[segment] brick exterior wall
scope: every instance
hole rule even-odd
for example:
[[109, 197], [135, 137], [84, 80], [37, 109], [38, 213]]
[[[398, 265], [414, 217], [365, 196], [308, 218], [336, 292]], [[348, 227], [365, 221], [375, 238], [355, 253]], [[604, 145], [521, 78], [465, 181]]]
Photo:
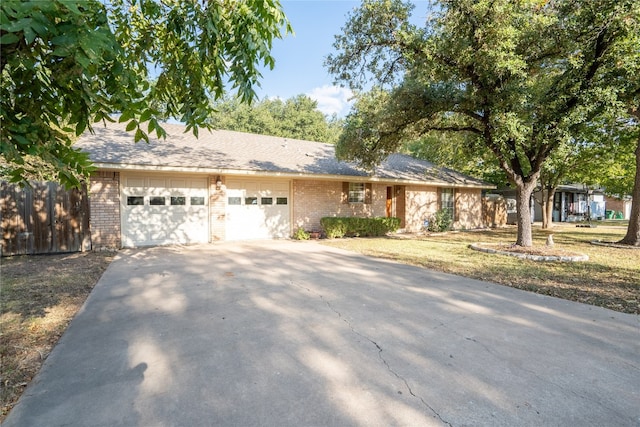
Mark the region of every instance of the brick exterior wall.
[[222, 184], [219, 190], [216, 187], [218, 176], [211, 175], [209, 178], [209, 192], [210, 238], [210, 242], [222, 241], [225, 240], [226, 228], [225, 219], [226, 221], [226, 194], [225, 177], [220, 177]]
[[[306, 230], [321, 230], [320, 219], [326, 216], [359, 216], [363, 217], [386, 216], [386, 204], [387, 188], [392, 185], [373, 183], [372, 188], [372, 204], [352, 203], [342, 203], [342, 181], [332, 181], [293, 180], [293, 198], [294, 202], [292, 222], [294, 230], [300, 227]], [[438, 210], [438, 187], [429, 186], [409, 185], [404, 188], [404, 230], [408, 232], [418, 232], [422, 230], [424, 221]], [[478, 228], [483, 227], [481, 189], [456, 189], [456, 220], [453, 228]], [[402, 201], [395, 200], [396, 205], [401, 212]]]
[[119, 172], [106, 172], [100, 171], [91, 176], [89, 189], [90, 223], [92, 246], [92, 250], [114, 250], [121, 248], [120, 195], [119, 187], [120, 181], [120, 176]]
[[293, 180], [293, 203], [292, 222], [294, 230], [300, 227], [306, 230], [317, 231], [321, 230], [320, 219], [326, 216], [360, 216], [364, 217], [385, 216], [386, 196], [386, 185], [372, 184], [372, 196], [370, 204], [358, 203], [342, 203], [342, 190], [343, 182], [337, 181]]
[[606, 210], [607, 210], [619, 211], [624, 212], [625, 205], [624, 207], [624, 201], [620, 199], [611, 197], [606, 197]]
[[436, 187], [411, 185], [406, 187], [405, 192], [406, 203], [405, 218], [405, 231], [410, 232], [420, 232], [423, 228], [424, 220], [427, 219], [438, 210], [438, 193]]
[[[438, 191], [438, 187], [410, 185], [406, 187], [405, 194], [406, 194], [405, 231], [410, 232], [418, 232], [422, 230], [424, 221], [437, 212], [439, 208]], [[482, 228], [484, 225], [482, 219], [482, 198], [480, 189], [465, 189], [455, 188], [455, 220], [452, 225], [454, 229], [463, 229]]]
[[481, 190], [477, 189], [455, 189], [455, 198], [456, 220], [453, 225], [455, 229], [468, 229], [483, 228], [485, 225], [483, 221], [483, 207]]

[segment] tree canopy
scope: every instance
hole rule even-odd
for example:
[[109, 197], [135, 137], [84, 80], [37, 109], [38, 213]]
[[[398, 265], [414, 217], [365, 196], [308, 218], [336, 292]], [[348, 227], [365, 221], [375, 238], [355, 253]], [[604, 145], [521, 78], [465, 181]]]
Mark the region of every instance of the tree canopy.
[[341, 121], [336, 116], [326, 117], [317, 107], [317, 102], [305, 95], [301, 94], [286, 100], [276, 99], [266, 99], [250, 105], [241, 102], [236, 98], [226, 98], [215, 102], [213, 107], [215, 111], [208, 121], [212, 127], [223, 129], [300, 139], [332, 143], [336, 143], [341, 131]]
[[270, 53], [273, 41], [292, 31], [278, 0], [223, 0], [213, 1], [173, 0], [95, 0], [75, 1], [61, 0], [37, 1], [3, 0], [0, 4], [0, 121], [1, 173], [4, 178], [14, 182], [24, 181], [35, 174], [70, 185], [78, 185], [82, 176], [92, 171], [88, 158], [73, 147], [73, 140], [98, 121], [113, 120], [111, 115], [118, 114], [129, 130], [135, 130], [135, 141], [146, 140], [151, 132], [164, 137], [161, 121], [171, 117], [182, 121], [196, 134], [211, 112], [210, 98], [221, 98], [229, 86], [245, 103], [255, 98], [254, 88], [259, 82], [261, 65], [273, 68], [274, 60]]
[[375, 88], [361, 94], [361, 100], [346, 120], [345, 130], [338, 144], [338, 154], [371, 168], [404, 143], [431, 132], [460, 132], [468, 135], [466, 149], [479, 156], [490, 151], [517, 191], [518, 223], [517, 245], [532, 245], [529, 201], [546, 160], [562, 144], [571, 140], [573, 130], [606, 111], [618, 110], [625, 97], [638, 83], [638, 44], [640, 5], [633, 0], [562, 0], [551, 2], [532, 0], [516, 2], [505, 0], [444, 0], [437, 3], [437, 12], [422, 28], [408, 22], [413, 5], [397, 0], [367, 0], [349, 18], [342, 34], [337, 36], [334, 45], [339, 53], [328, 57], [326, 63], [338, 81], [360, 90], [373, 83]]

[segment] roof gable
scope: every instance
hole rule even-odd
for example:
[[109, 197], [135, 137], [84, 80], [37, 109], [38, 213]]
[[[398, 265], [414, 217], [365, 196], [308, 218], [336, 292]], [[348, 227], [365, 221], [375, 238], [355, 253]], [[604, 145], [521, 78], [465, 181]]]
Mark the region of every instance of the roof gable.
[[94, 163], [100, 168], [123, 169], [147, 169], [160, 168], [167, 170], [219, 171], [219, 173], [241, 171], [268, 174], [286, 174], [334, 177], [349, 177], [367, 180], [389, 180], [441, 185], [493, 188], [492, 185], [449, 169], [437, 167], [430, 162], [399, 154], [392, 155], [372, 173], [365, 172], [354, 163], [337, 160], [335, 156], [335, 146], [325, 143], [223, 130], [200, 130], [198, 139], [191, 133], [185, 133], [182, 125], [162, 124], [167, 133], [166, 141], [149, 137], [149, 143], [143, 142], [134, 143], [134, 133], [125, 131], [125, 124], [108, 122], [106, 126], [96, 126], [93, 133], [86, 132], [76, 143], [75, 147], [87, 152]]

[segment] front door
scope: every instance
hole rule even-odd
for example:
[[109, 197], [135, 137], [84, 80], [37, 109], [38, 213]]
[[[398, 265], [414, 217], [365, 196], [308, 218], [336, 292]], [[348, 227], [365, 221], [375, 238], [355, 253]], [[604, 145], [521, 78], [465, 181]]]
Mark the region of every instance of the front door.
[[406, 227], [405, 212], [406, 205], [405, 198], [405, 186], [394, 186], [394, 191], [395, 209], [394, 216], [400, 219], [400, 228]]
[[393, 187], [389, 186], [388, 188], [387, 186], [386, 203], [386, 217], [392, 217], [393, 215]]

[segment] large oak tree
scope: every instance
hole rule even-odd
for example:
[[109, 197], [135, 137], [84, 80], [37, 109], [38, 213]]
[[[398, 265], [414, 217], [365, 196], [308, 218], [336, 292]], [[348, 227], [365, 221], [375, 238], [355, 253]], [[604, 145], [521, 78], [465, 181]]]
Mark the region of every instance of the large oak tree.
[[443, 0], [436, 4], [433, 17], [422, 27], [410, 24], [411, 4], [395, 0], [366, 0], [350, 17], [334, 45], [338, 53], [328, 57], [326, 63], [337, 80], [362, 91], [360, 100], [346, 121], [346, 128], [339, 142], [338, 154], [371, 168], [407, 141], [429, 132], [463, 132], [471, 135], [469, 150], [491, 151], [517, 191], [517, 245], [532, 246], [530, 199], [545, 162], [560, 145], [570, 140], [575, 129], [606, 111], [616, 110], [629, 91], [621, 76], [637, 75], [640, 68], [636, 57], [627, 53], [637, 51], [640, 5], [634, 0], [560, 0], [552, 1], [528, 0], [515, 2], [506, 0]]
[[630, 220], [626, 234], [620, 243], [636, 246], [640, 246], [640, 91], [636, 91], [634, 101], [630, 102], [628, 111], [631, 118], [628, 124], [633, 128], [630, 130], [631, 138], [635, 138], [635, 144], [630, 140], [631, 144], [635, 146], [635, 171], [632, 194], [632, 202]]

